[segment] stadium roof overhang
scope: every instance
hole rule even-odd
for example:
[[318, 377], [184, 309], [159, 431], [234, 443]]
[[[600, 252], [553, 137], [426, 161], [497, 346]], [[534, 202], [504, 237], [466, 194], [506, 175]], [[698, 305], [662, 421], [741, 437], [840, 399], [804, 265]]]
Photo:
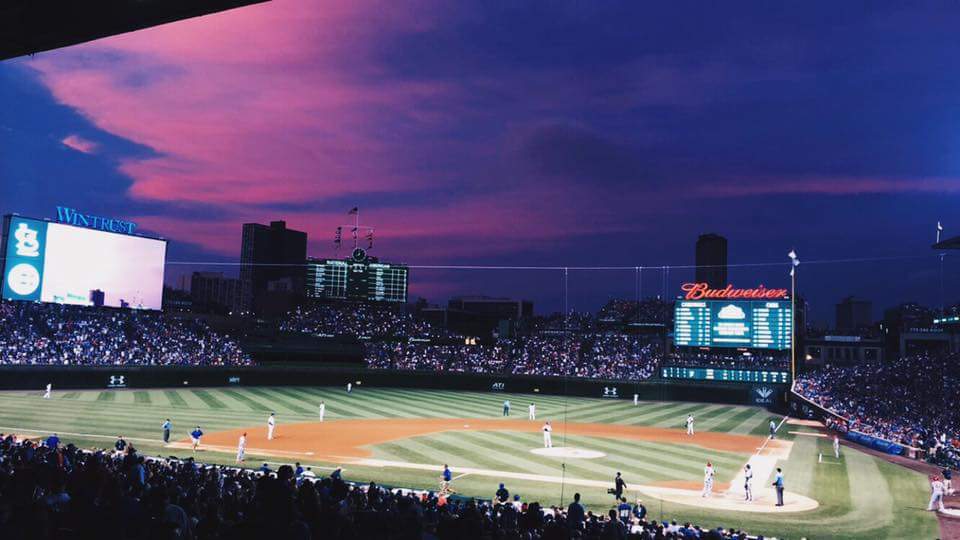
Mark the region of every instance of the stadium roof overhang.
[[953, 249], [960, 249], [960, 236], [956, 236], [942, 241], [933, 245], [932, 248], [936, 250]]
[[5, 0], [0, 2], [0, 60], [36, 53], [159, 25], [267, 1], [261, 0]]

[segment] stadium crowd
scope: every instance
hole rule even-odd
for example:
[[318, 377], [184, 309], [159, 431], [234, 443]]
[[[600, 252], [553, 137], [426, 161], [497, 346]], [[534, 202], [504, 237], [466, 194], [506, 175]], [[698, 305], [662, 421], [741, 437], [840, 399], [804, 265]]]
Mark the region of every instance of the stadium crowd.
[[605, 334], [568, 335], [546, 334], [500, 339], [489, 345], [438, 344], [400, 341], [367, 344], [366, 362], [368, 367], [376, 369], [401, 369], [554, 376], [630, 380], [641, 380], [653, 377], [659, 364], [660, 350], [656, 342], [634, 336], [609, 333]]
[[362, 487], [344, 481], [339, 472], [318, 480], [311, 471], [288, 465], [256, 471], [198, 464], [191, 459], [184, 460], [144, 458], [129, 444], [122, 452], [84, 451], [72, 445], [62, 446], [54, 434], [41, 444], [0, 434], [0, 530], [4, 539], [70, 539], [93, 538], [161, 540], [200, 540], [281, 538], [295, 540], [325, 539], [476, 540], [616, 539], [647, 540], [694, 538], [709, 540], [748, 539], [747, 534], [735, 529], [703, 528], [686, 523], [648, 521], [644, 507], [624, 503], [604, 516], [589, 512], [576, 500], [567, 509], [542, 507], [537, 503], [521, 503], [518, 499], [492, 502], [449, 498], [439, 494], [386, 489], [373, 483]]
[[844, 418], [837, 428], [854, 430], [894, 442], [928, 450], [930, 460], [947, 465], [960, 466], [960, 408], [956, 407], [960, 399], [960, 355], [953, 354], [944, 356], [921, 355], [904, 357], [888, 363], [870, 362], [847, 367], [829, 367], [798, 377], [794, 387], [795, 391], [820, 406]]
[[395, 306], [351, 303], [349, 304], [318, 304], [302, 306], [289, 313], [280, 324], [280, 331], [296, 332], [332, 336], [346, 335], [364, 338], [407, 337], [429, 338], [446, 336], [446, 332], [405, 311], [404, 306]]
[[250, 364], [250, 359], [232, 338], [212, 330], [203, 320], [174, 318], [155, 312], [121, 309], [90, 308], [82, 306], [0, 301], [0, 363], [22, 365], [186, 365], [234, 366]]

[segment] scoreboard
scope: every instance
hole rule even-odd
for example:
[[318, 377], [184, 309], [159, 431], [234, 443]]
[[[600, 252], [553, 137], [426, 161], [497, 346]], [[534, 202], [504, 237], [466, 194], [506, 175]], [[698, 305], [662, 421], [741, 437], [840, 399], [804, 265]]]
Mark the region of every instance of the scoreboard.
[[662, 368], [661, 375], [663, 379], [678, 379], [711, 381], [734, 382], [779, 384], [789, 383], [791, 374], [787, 371], [774, 370], [727, 369], [723, 368], [669, 366]]
[[369, 257], [363, 249], [356, 248], [349, 259], [342, 260], [332, 259], [309, 259], [307, 263], [307, 297], [319, 299], [348, 300], [399, 303], [407, 303], [408, 294], [409, 270], [407, 266], [393, 264], [381, 263], [375, 258]]
[[674, 341], [677, 346], [744, 348], [772, 350], [787, 350], [791, 348], [792, 336], [792, 312], [790, 301], [737, 301], [715, 300], [678, 300], [675, 306], [674, 329]]

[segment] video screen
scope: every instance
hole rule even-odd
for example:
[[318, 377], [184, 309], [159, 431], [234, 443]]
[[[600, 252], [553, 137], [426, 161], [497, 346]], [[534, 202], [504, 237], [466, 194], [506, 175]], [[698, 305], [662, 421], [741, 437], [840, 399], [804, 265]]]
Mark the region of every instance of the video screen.
[[49, 302], [64, 304], [158, 310], [162, 308], [163, 279], [167, 241], [102, 231], [15, 216], [11, 216], [5, 235], [6, 244], [2, 294], [5, 299]]
[[747, 348], [775, 350], [790, 350], [792, 335], [792, 322], [791, 305], [789, 301], [748, 301], [698, 300], [694, 301], [677, 301], [675, 308], [674, 341], [677, 346]]

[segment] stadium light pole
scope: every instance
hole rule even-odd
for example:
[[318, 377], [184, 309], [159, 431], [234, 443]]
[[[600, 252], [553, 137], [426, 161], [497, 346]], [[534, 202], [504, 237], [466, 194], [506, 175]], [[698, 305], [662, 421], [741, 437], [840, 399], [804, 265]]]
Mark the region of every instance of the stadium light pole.
[[796, 377], [796, 315], [795, 311], [796, 305], [796, 273], [800, 262], [794, 248], [787, 254], [791, 261], [790, 278], [791, 276], [791, 387]]

